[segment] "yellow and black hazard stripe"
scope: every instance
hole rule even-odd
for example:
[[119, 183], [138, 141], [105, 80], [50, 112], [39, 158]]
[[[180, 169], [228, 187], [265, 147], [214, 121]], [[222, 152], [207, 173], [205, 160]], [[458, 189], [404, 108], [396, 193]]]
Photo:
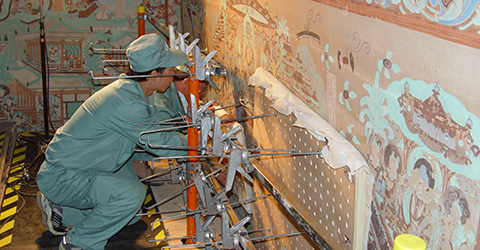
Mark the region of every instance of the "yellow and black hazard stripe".
[[[0, 220], [0, 248], [11, 244], [12, 240], [12, 235], [15, 222], [14, 215], [17, 213], [18, 209], [17, 205], [19, 197], [14, 189], [18, 190], [20, 187], [18, 180], [23, 177], [23, 166], [25, 162], [26, 150], [27, 145], [20, 145], [16, 144], [16, 147], [14, 152], [12, 161], [9, 168], [9, 174], [7, 180], [5, 180], [7, 184], [1, 207]], [[2, 138], [2, 144], [3, 142], [3, 136]]]
[[[161, 240], [166, 238], [165, 229], [164, 224], [160, 222], [156, 221], [155, 221], [150, 224], [152, 233], [153, 232], [157, 232], [154, 237], [156, 241], [156, 245], [162, 244], [164, 246], [169, 244], [165, 244], [166, 242], [159, 241], [160, 239]], [[154, 198], [153, 192], [150, 186], [145, 184], [145, 185], [147, 189], [147, 193], [146, 198], [144, 202], [144, 207], [148, 207], [153, 206], [156, 202]], [[149, 210], [143, 212], [149, 213], [153, 213], [158, 212], [158, 207], [154, 207]], [[155, 220], [161, 218], [160, 215], [156, 215], [156, 216]], [[149, 217], [151, 216], [150, 214]]]
[[4, 132], [0, 132], [0, 154], [1, 154], [4, 142], [4, 140], [6, 133]]
[[[153, 192], [150, 186], [146, 184], [145, 185], [147, 192], [146, 197], [144, 203], [144, 207], [148, 207], [153, 206], [156, 202], [153, 195]], [[147, 211], [145, 212], [149, 213], [153, 213], [158, 211], [157, 207], [154, 207]]]

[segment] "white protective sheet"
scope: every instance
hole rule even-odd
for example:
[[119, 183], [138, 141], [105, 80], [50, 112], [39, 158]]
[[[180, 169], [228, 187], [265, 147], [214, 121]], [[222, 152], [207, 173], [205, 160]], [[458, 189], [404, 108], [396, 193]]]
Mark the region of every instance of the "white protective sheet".
[[353, 249], [355, 250], [366, 249], [367, 246], [371, 212], [370, 208], [372, 191], [374, 178], [366, 161], [357, 149], [348, 141], [330, 124], [313, 110], [294, 94], [277, 79], [263, 68], [258, 68], [254, 74], [249, 78], [248, 84], [252, 86], [265, 88], [265, 96], [273, 102], [272, 108], [285, 115], [293, 114], [297, 119], [294, 126], [305, 128], [316, 138], [321, 141], [328, 141], [328, 145], [322, 148], [322, 157], [329, 166], [335, 169], [345, 167], [349, 167], [350, 182], [356, 174], [355, 197], [355, 213]]
[[353, 176], [360, 167], [367, 167], [366, 161], [357, 149], [348, 141], [329, 123], [309, 107], [299, 98], [294, 94], [272, 75], [263, 68], [258, 68], [255, 73], [249, 78], [248, 85], [265, 88], [265, 96], [275, 103], [271, 106], [279, 112], [285, 115], [293, 114], [297, 119], [294, 125], [306, 129], [320, 141], [328, 140], [328, 145], [322, 149], [322, 157], [330, 167], [336, 169], [348, 166]]

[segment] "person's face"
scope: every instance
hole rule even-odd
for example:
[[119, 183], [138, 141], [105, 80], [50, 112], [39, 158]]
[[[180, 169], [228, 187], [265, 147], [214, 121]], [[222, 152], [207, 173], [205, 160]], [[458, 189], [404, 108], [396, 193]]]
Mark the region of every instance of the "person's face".
[[[157, 77], [156, 79], [156, 83], [155, 90], [157, 90], [159, 92], [164, 93], [168, 88], [173, 80], [173, 76], [165, 76], [163, 77]], [[173, 66], [172, 67], [167, 68], [160, 74], [161, 73], [157, 72], [158, 75], [171, 75], [175, 73]]]
[[206, 96], [208, 88], [208, 84], [204, 81], [200, 81], [199, 84], [199, 99], [201, 99]]

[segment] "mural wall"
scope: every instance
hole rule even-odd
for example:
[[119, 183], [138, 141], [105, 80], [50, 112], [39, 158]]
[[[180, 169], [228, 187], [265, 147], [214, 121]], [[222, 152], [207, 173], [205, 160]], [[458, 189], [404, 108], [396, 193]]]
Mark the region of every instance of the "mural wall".
[[[125, 49], [128, 44], [138, 36], [137, 6], [144, 5], [148, 16], [157, 22], [173, 26], [181, 30], [180, 2], [173, 0], [166, 2], [153, 0], [2, 0], [0, 11], [0, 24], [2, 28], [0, 34], [0, 121], [14, 121], [18, 128], [29, 131], [40, 130], [44, 128], [42, 76], [40, 40], [40, 20], [43, 20], [45, 29], [45, 40], [47, 59], [46, 66], [49, 94], [49, 115], [52, 127], [57, 128], [66, 122], [81, 103], [97, 90], [112, 80], [93, 80], [89, 73], [91, 70], [97, 77], [117, 75], [126, 69], [125, 65], [105, 62], [104, 60], [120, 60], [125, 59], [124, 53], [112, 53], [110, 49]], [[146, 32], [158, 32], [154, 26], [147, 23]], [[103, 53], [102, 49], [109, 49], [110, 52]]]
[[325, 118], [363, 153], [375, 177], [371, 222], [368, 244], [368, 249], [391, 249], [395, 235], [406, 233], [418, 235], [426, 241], [429, 249], [478, 249], [479, 222], [480, 150], [480, 108], [475, 99], [480, 93], [477, 81], [480, 73], [475, 68], [479, 61], [480, 53], [475, 44], [478, 39], [478, 3], [474, 1], [318, 1], [305, 0], [289, 1], [255, 0], [204, 0], [205, 11], [204, 30], [208, 51], [218, 50], [217, 58], [227, 68], [227, 78], [216, 81], [222, 90], [210, 95], [225, 106], [244, 100], [251, 100], [254, 91], [245, 83], [258, 67], [264, 67], [313, 109]]
[[[102, 59], [124, 59], [123, 55], [94, 53], [91, 48], [123, 49], [137, 36], [136, 7], [141, 4], [146, 6], [148, 14], [160, 22], [189, 30], [192, 38], [201, 38], [200, 47], [218, 51], [217, 57], [227, 69], [227, 77], [216, 80], [222, 91], [210, 92], [209, 96], [224, 105], [251, 99], [254, 91], [245, 84], [258, 67], [266, 68], [314, 110], [324, 117], [363, 153], [375, 175], [375, 181], [369, 242], [369, 249], [390, 249], [396, 235], [409, 232], [426, 239], [429, 249], [480, 249], [478, 242], [479, 228], [480, 144], [480, 108], [478, 104], [480, 71], [475, 69], [480, 57], [479, 44], [479, 9], [477, 0], [440, 1], [386, 0], [319, 1], [307, 0], [186, 0], [182, 1], [132, 0], [2, 0], [0, 12], [0, 120], [14, 121], [21, 130], [43, 130], [43, 111], [39, 21], [41, 16], [45, 23], [50, 112], [50, 118], [55, 128], [63, 124], [83, 101], [109, 81], [92, 81], [89, 70], [98, 76], [116, 75], [124, 70], [125, 65], [106, 65]], [[147, 32], [157, 32], [155, 28], [147, 26]]]

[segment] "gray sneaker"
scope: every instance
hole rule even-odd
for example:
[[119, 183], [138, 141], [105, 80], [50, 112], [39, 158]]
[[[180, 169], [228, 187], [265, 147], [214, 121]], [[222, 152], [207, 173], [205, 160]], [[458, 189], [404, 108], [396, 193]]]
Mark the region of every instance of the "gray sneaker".
[[37, 203], [40, 208], [42, 212], [42, 218], [44, 223], [49, 231], [55, 235], [65, 235], [66, 231], [66, 227], [62, 225], [62, 212], [63, 210], [61, 206], [55, 204], [50, 201], [39, 191], [37, 194]]
[[74, 246], [72, 243], [70, 235], [70, 231], [68, 230], [67, 229], [67, 233], [63, 236], [61, 241], [59, 245], [59, 250], [81, 250], [81, 248]]

